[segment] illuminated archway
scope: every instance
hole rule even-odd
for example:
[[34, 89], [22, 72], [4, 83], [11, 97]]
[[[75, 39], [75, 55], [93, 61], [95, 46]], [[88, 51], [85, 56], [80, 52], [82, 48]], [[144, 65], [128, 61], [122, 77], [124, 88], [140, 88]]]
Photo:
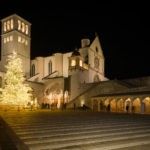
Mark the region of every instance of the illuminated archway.
[[147, 98], [144, 98], [142, 102], [145, 103], [145, 113], [150, 114], [150, 97], [145, 97]]
[[124, 103], [122, 98], [120, 98], [117, 102], [117, 111], [119, 112], [123, 112], [124, 110], [123, 103]]
[[134, 106], [134, 112], [137, 113], [141, 113], [141, 104], [140, 97], [139, 99], [138, 97], [134, 99], [132, 105], [133, 108]]
[[[110, 103], [110, 99], [108, 98], [106, 98], [104, 102], [104, 109], [106, 112], [106, 109], [109, 103]], [[110, 104], [110, 108], [111, 110], [111, 106]]]
[[110, 107], [112, 112], [116, 112], [117, 109], [116, 104], [116, 99], [114, 97], [110, 102]]
[[45, 95], [43, 99], [44, 106], [45, 104], [49, 106], [50, 104], [50, 108], [56, 109], [57, 108], [58, 109], [62, 107], [63, 101], [64, 99], [63, 94], [63, 90], [58, 88], [53, 89], [55, 88], [47, 88], [44, 93]]
[[[124, 111], [127, 112], [131, 112], [131, 100], [132, 99], [128, 98], [125, 100], [124, 107]], [[128, 111], [127, 109], [128, 106]]]
[[64, 92], [64, 103], [68, 103], [69, 101], [69, 94], [67, 90]]

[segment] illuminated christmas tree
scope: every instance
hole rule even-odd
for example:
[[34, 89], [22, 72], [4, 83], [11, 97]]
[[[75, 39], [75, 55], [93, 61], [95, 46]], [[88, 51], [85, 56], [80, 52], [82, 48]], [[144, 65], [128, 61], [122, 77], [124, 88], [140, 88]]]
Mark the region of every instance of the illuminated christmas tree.
[[25, 83], [25, 78], [22, 71], [22, 61], [19, 57], [18, 59], [16, 52], [13, 52], [13, 54], [9, 56], [8, 57], [6, 68], [7, 70], [4, 76], [4, 85], [2, 89], [1, 90], [1, 99], [3, 104], [11, 105], [15, 105], [19, 106], [18, 109], [21, 106], [25, 106], [31, 99], [32, 94], [31, 93], [32, 89], [26, 84]]

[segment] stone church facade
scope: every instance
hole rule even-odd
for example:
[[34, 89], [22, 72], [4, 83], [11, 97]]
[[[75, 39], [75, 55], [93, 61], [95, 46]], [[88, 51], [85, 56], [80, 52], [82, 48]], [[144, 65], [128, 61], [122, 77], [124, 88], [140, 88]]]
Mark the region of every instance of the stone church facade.
[[77, 107], [87, 106], [89, 108], [94, 111], [106, 111], [109, 103], [110, 105], [110, 111], [115, 112], [125, 112], [128, 105], [129, 107], [129, 112], [141, 113], [150, 113], [150, 100], [149, 96], [150, 92], [148, 86], [149, 88], [150, 82], [149, 77], [142, 78], [129, 80], [109, 80], [105, 75], [105, 61], [99, 38], [97, 35], [91, 42], [90, 39], [81, 39], [81, 47], [72, 51], [65, 53], [55, 53], [51, 56], [43, 57], [39, 56], [32, 60], [30, 58], [31, 48], [30, 50], [31, 36], [31, 25], [28, 21], [17, 15], [14, 14], [1, 20], [1, 51], [0, 74], [0, 86], [3, 86], [3, 76], [5, 72], [6, 58], [15, 50], [20, 58], [22, 59], [23, 67], [23, 71], [29, 85], [33, 88], [34, 94], [38, 101], [40, 105], [44, 104], [53, 105], [57, 109], [61, 109], [65, 103], [67, 104], [67, 108], [73, 108], [74, 104]]

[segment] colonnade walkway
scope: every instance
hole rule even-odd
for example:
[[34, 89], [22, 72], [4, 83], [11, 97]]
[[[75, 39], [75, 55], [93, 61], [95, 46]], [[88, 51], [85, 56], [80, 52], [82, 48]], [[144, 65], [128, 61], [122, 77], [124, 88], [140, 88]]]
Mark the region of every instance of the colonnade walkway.
[[[114, 150], [150, 150], [150, 115], [132, 114], [119, 114], [113, 113], [91, 112], [84, 112], [78, 111], [74, 112], [72, 111], [52, 112], [48, 110], [39, 110], [37, 111], [22, 111], [18, 112], [13, 111], [1, 112], [1, 116], [5, 121], [8, 125], [21, 140], [25, 145], [26, 149], [35, 150]], [[13, 138], [16, 138], [16, 136], [12, 136], [12, 134], [10, 134]]]

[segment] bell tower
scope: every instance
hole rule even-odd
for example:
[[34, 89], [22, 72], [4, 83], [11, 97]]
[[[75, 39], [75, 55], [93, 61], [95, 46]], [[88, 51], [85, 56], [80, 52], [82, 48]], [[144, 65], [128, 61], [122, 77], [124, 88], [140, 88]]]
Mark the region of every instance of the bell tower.
[[18, 14], [14, 14], [12, 15], [7, 17], [1, 20], [1, 61], [0, 63], [1, 71], [6, 71], [5, 66], [8, 55], [11, 55], [13, 51], [16, 51], [18, 57], [22, 59], [23, 72], [26, 77], [29, 77], [30, 73], [30, 44], [31, 38], [30, 40], [31, 30], [31, 24], [26, 20], [17, 15]]
[[80, 56], [80, 52], [76, 49], [75, 49], [72, 54], [70, 58], [69, 59], [69, 70], [71, 70], [82, 69], [83, 63], [82, 57]]

